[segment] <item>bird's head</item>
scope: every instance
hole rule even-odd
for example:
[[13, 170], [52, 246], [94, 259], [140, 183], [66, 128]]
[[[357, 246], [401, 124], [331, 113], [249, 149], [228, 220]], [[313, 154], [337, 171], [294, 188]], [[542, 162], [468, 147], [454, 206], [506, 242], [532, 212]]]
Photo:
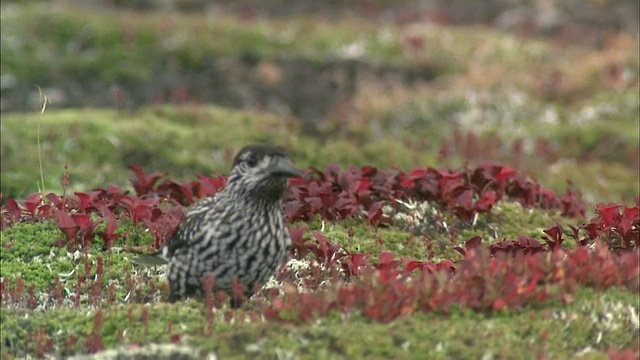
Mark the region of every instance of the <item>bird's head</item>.
[[259, 200], [274, 201], [280, 200], [287, 185], [287, 179], [291, 177], [297, 177], [301, 175], [300, 170], [295, 167], [282, 147], [266, 144], [254, 144], [242, 148], [237, 154], [234, 159], [228, 182], [228, 186], [247, 194]]

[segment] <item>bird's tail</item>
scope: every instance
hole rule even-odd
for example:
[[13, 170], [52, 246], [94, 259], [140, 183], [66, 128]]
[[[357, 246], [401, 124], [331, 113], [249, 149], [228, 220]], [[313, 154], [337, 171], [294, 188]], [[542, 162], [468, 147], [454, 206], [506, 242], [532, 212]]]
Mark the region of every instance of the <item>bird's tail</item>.
[[132, 262], [137, 265], [154, 266], [165, 265], [168, 263], [168, 259], [163, 255], [163, 251], [156, 251], [158, 252], [147, 254], [143, 254], [136, 257]]

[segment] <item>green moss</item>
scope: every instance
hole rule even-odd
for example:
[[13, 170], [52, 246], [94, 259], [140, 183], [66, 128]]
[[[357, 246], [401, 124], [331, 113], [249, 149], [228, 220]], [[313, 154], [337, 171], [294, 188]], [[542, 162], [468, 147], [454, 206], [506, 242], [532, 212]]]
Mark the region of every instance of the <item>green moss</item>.
[[[232, 16], [216, 16], [216, 21], [210, 21], [209, 17], [202, 15], [173, 13], [148, 13], [143, 15], [118, 11], [102, 12], [56, 4], [38, 4], [11, 8], [3, 12], [2, 33], [4, 38], [17, 40], [3, 42], [2, 72], [33, 82], [47, 84], [53, 80], [51, 69], [96, 77], [105, 81], [123, 80], [138, 81], [148, 80], [160, 60], [179, 68], [202, 68], [208, 60], [223, 57], [243, 59], [274, 59], [284, 52], [294, 56], [316, 59], [329, 59], [342, 58], [345, 46], [362, 41], [366, 57], [373, 60], [399, 59], [402, 55], [397, 39], [383, 41], [369, 35], [375, 27], [368, 23], [351, 24], [347, 22], [339, 25], [312, 19], [293, 19], [276, 22], [260, 21], [246, 22]], [[35, 34], [37, 41], [23, 44], [20, 35], [26, 33]]]
[[[610, 347], [629, 348], [635, 344], [637, 304], [637, 294], [615, 288], [599, 292], [585, 288], [579, 288], [574, 302], [568, 305], [554, 302], [527, 307], [523, 310], [477, 313], [464, 309], [454, 310], [450, 315], [415, 313], [386, 324], [369, 320], [357, 312], [346, 314], [335, 312], [314, 321], [298, 323], [298, 314], [284, 314], [294, 325], [262, 320], [250, 307], [233, 311], [223, 307], [208, 314], [201, 301], [192, 299], [178, 305], [155, 302], [146, 305], [128, 303], [124, 279], [130, 274], [139, 293], [154, 297], [149, 286], [150, 280], [163, 281], [153, 270], [131, 267], [131, 253], [117, 249], [127, 244], [148, 244], [153, 241], [148, 234], [139, 233], [139, 227], [125, 221], [117, 231], [129, 237], [117, 242], [110, 253], [103, 252], [98, 241], [85, 253], [69, 254], [65, 249], [52, 247], [52, 241], [63, 236], [50, 221], [33, 224], [18, 224], [2, 231], [1, 277], [11, 286], [13, 277], [21, 273], [28, 287], [34, 283], [36, 293], [46, 294], [58, 272], [66, 272], [69, 276], [59, 276], [63, 287], [73, 291], [79, 273], [85, 274], [87, 262], [90, 268], [87, 278], [94, 278], [99, 257], [104, 261], [103, 284], [117, 284], [116, 304], [92, 301], [83, 296], [77, 308], [67, 298], [62, 305], [32, 310], [2, 306], [0, 315], [3, 343], [11, 356], [25, 356], [36, 351], [34, 342], [24, 342], [27, 337], [41, 329], [52, 339], [61, 356], [85, 351], [85, 339], [93, 331], [98, 313], [102, 315], [101, 327], [97, 328], [105, 348], [124, 347], [128, 344], [170, 343], [174, 334], [185, 344], [226, 357], [272, 357], [285, 353], [302, 358], [368, 358], [410, 357], [416, 354], [427, 354], [434, 358], [476, 358], [489, 355], [508, 359], [533, 352], [560, 359], [570, 357], [590, 346], [593, 358], [603, 358]], [[425, 258], [421, 237], [413, 237], [399, 226], [370, 228], [364, 220], [350, 219], [324, 225], [317, 219], [309, 223], [309, 231], [316, 230], [350, 250], [370, 252], [374, 260], [380, 251], [391, 250], [399, 257]], [[515, 204], [500, 202], [491, 216], [476, 221], [478, 228], [491, 225], [508, 233], [533, 233], [557, 218], [553, 215], [530, 211]], [[65, 344], [72, 335], [80, 340], [67, 350]], [[435, 258], [452, 254], [436, 249]], [[353, 238], [347, 236], [349, 229], [353, 230]], [[11, 247], [3, 246], [10, 241]], [[228, 321], [230, 315], [236, 320]]]
[[[65, 246], [60, 247], [56, 244], [67, 244], [67, 238], [56, 226], [52, 221], [33, 223], [21, 223], [2, 230], [2, 248], [0, 260], [0, 277], [13, 280], [20, 275], [27, 286], [33, 285], [36, 291], [48, 291], [52, 286], [56, 278], [60, 280], [62, 285], [70, 289], [74, 288], [78, 278], [78, 274], [82, 274], [88, 278], [94, 277], [96, 273], [98, 260], [102, 259], [104, 271], [103, 281], [108, 284], [112, 282], [123, 284], [126, 272], [131, 272], [131, 253], [121, 251], [123, 246], [131, 246], [143, 244], [152, 244], [153, 240], [151, 235], [140, 226], [135, 226], [129, 222], [121, 222], [117, 232], [123, 236], [114, 242], [112, 251], [106, 252], [102, 251], [103, 241], [99, 236], [94, 237], [90, 248], [71, 252]], [[96, 230], [96, 235], [106, 226], [100, 224]], [[123, 288], [119, 288], [119, 296], [124, 297]]]
[[[362, 73], [367, 80], [369, 71], [393, 71], [408, 78], [435, 79], [424, 86], [409, 87], [402, 78], [393, 85], [365, 80], [352, 99], [357, 108], [338, 126], [330, 117], [322, 125], [327, 139], [322, 141], [299, 135], [281, 118], [214, 108], [183, 108], [161, 107], [125, 114], [102, 111], [48, 111], [43, 116], [42, 144], [44, 157], [45, 189], [60, 191], [59, 181], [65, 163], [69, 163], [73, 190], [83, 190], [111, 183], [125, 184], [130, 175], [123, 166], [136, 161], [150, 171], [164, 171], [177, 178], [192, 178], [194, 173], [224, 172], [228, 169], [229, 153], [250, 141], [270, 141], [288, 144], [299, 165], [323, 167], [329, 161], [347, 165], [374, 165], [382, 167], [443, 166], [459, 167], [466, 161], [464, 140], [459, 144], [452, 122], [462, 131], [477, 134], [479, 147], [472, 162], [488, 159], [515, 164], [558, 191], [564, 191], [566, 178], [578, 183], [591, 201], [616, 201], [637, 196], [637, 132], [637, 86], [610, 88], [602, 81], [602, 66], [612, 63], [633, 67], [637, 55], [623, 46], [600, 52], [575, 47], [559, 48], [540, 40], [523, 39], [489, 29], [422, 25], [400, 27], [392, 24], [351, 18], [329, 21], [308, 17], [244, 21], [230, 15], [217, 14], [214, 22], [206, 15], [159, 12], [139, 13], [120, 11], [97, 12], [63, 4], [42, 3], [3, 8], [1, 73], [46, 86], [61, 82], [69, 71], [109, 83], [116, 81], [143, 83], [160, 67], [179, 73], [185, 69], [198, 70], [220, 57], [241, 63], [295, 58], [323, 66], [343, 59], [374, 64]], [[2, 192], [5, 197], [21, 197], [37, 190], [39, 178], [35, 142], [37, 115], [3, 116], [2, 167]], [[524, 150], [523, 159], [511, 159], [511, 142], [522, 138]], [[537, 140], [549, 141], [551, 154], [547, 160], [535, 151]], [[558, 71], [563, 80], [556, 90], [545, 90], [550, 76]], [[407, 49], [408, 38], [424, 39], [417, 49]], [[448, 144], [449, 156], [441, 160], [438, 153], [443, 144]], [[563, 166], [574, 159], [578, 162], [572, 166]], [[28, 42], [22, 34], [34, 34]]]
[[[34, 349], [23, 347], [25, 334], [43, 327], [56, 343], [61, 344], [72, 335], [83, 337], [92, 332], [97, 311], [101, 312], [104, 321], [100, 331], [104, 345], [109, 348], [134, 343], [168, 342], [172, 334], [181, 334], [184, 341], [195, 347], [216, 352], [219, 356], [230, 357], [256, 356], [269, 357], [286, 353], [302, 358], [368, 358], [410, 357], [416, 354], [424, 354], [431, 358], [479, 358], [490, 355], [502, 358], [516, 358], [526, 354], [541, 354], [556, 358], [568, 358], [585, 351], [593, 358], [605, 358], [609, 345], [618, 348], [630, 348], [635, 345], [636, 330], [633, 324], [634, 295], [624, 291], [611, 290], [601, 294], [588, 289], [579, 289], [576, 301], [562, 308], [547, 308], [514, 312], [505, 311], [489, 314], [462, 312], [447, 316], [417, 313], [386, 324], [368, 321], [357, 314], [324, 318], [314, 322], [296, 325], [262, 322], [258, 320], [229, 322], [223, 321], [223, 312], [214, 311], [211, 324], [206, 318], [200, 303], [168, 304], [112, 306], [99, 310], [75, 309], [53, 309], [47, 312], [31, 312], [27, 318], [22, 311], [2, 308], [2, 327], [4, 344], [12, 344], [10, 352], [20, 356]], [[147, 311], [148, 326], [142, 326], [142, 312]], [[243, 311], [236, 311], [233, 316], [243, 319]], [[118, 330], [122, 331], [124, 344], [118, 338]], [[83, 349], [81, 340], [74, 350]], [[210, 323], [213, 331], [207, 332]]]
[[495, 241], [503, 239], [515, 239], [519, 236], [526, 236], [538, 238], [545, 235], [543, 230], [551, 227], [559, 223], [565, 226], [572, 225], [577, 225], [578, 219], [573, 219], [561, 218], [558, 213], [541, 211], [538, 209], [528, 209], [515, 202], [501, 201], [493, 207], [490, 213], [479, 215], [477, 222], [477, 228], [482, 232], [473, 235], [481, 235], [491, 241]]
[[[327, 21], [309, 17], [247, 21], [219, 13], [213, 22], [208, 15], [153, 12], [94, 11], [58, 3], [3, 7], [0, 72], [46, 86], [64, 81], [64, 75], [71, 72], [103, 82], [146, 82], [159, 67], [177, 72], [203, 69], [219, 58], [251, 63], [301, 58], [320, 67], [354, 59], [375, 65], [363, 71], [388, 71], [429, 81], [413, 88], [402, 78], [395, 84], [363, 82], [352, 102], [356, 107], [339, 126], [330, 119], [321, 124], [324, 140], [301, 135], [288, 118], [210, 106], [157, 106], [126, 113], [107, 110], [46, 110], [44, 114], [2, 114], [2, 196], [20, 198], [41, 188], [37, 153], [37, 121], [40, 129], [46, 192], [62, 193], [60, 178], [67, 163], [71, 182], [67, 192], [103, 188], [112, 183], [124, 186], [132, 175], [125, 167], [130, 163], [142, 165], [147, 172], [165, 172], [173, 179], [193, 179], [195, 173], [227, 172], [234, 152], [247, 143], [265, 141], [286, 144], [298, 166], [323, 168], [328, 164], [409, 168], [414, 166], [461, 167], [467, 160], [454, 128], [478, 135], [478, 158], [517, 163], [519, 169], [536, 176], [544, 185], [562, 193], [569, 178], [590, 204], [637, 196], [638, 88], [633, 86], [612, 88], [602, 82], [602, 70], [611, 63], [632, 69], [637, 62], [636, 51], [567, 48], [481, 28], [395, 25], [351, 19]], [[516, 311], [505, 310], [483, 313], [456, 308], [451, 315], [414, 313], [385, 325], [356, 313], [337, 313], [296, 325], [265, 321], [249, 307], [241, 310], [215, 309], [209, 316], [201, 302], [130, 304], [164, 295], [162, 268], [132, 267], [129, 246], [150, 245], [154, 239], [142, 226], [120, 221], [117, 232], [124, 236], [103, 252], [101, 238], [95, 238], [90, 248], [72, 253], [53, 244], [66, 238], [51, 221], [32, 224], [23, 223], [1, 230], [0, 276], [10, 289], [19, 274], [39, 299], [49, 296], [56, 277], [64, 290], [62, 306], [51, 303], [29, 311], [17, 305], [0, 307], [3, 356], [35, 356], [35, 343], [26, 339], [40, 329], [54, 340], [56, 355], [65, 356], [87, 351], [83, 341], [93, 330], [98, 312], [103, 318], [99, 333], [106, 348], [171, 341], [171, 335], [180, 335], [181, 342], [227, 358], [411, 358], [422, 355], [436, 359], [540, 357], [605, 359], [609, 348], [636, 350], [637, 344], [637, 295], [626, 290], [579, 288], [572, 303], [548, 302]], [[323, 223], [318, 217], [308, 223], [308, 237], [314, 229], [353, 252], [367, 252], [374, 263], [380, 251], [392, 251], [397, 258], [459, 259], [453, 247], [478, 234], [485, 245], [523, 235], [540, 239], [543, 230], [559, 222], [565, 227], [578, 221], [504, 201], [472, 221], [462, 221], [427, 205], [420, 227], [397, 221], [388, 226], [370, 227], [363, 218]], [[115, 303], [89, 299], [90, 282], [96, 275], [98, 261], [104, 262], [103, 289], [115, 285]], [[510, 159], [510, 141], [524, 139], [524, 158]], [[80, 290], [79, 308], [70, 302], [80, 273], [89, 279]], [[546, 159], [535, 152], [535, 140], [548, 140], [552, 155]], [[546, 82], [557, 70], [563, 81], [555, 88]], [[406, 48], [409, 37], [422, 38], [423, 47]], [[445, 142], [451, 153], [441, 164], [438, 152]], [[80, 340], [67, 351], [64, 344], [75, 335]], [[299, 322], [298, 313], [283, 313], [287, 320]], [[128, 278], [135, 290], [128, 294]]]
[[138, 163], [147, 172], [161, 172], [176, 180], [194, 179], [196, 174], [227, 173], [233, 154], [244, 145], [255, 142], [268, 142], [284, 144], [291, 149], [291, 156], [300, 168], [313, 167], [323, 168], [329, 163], [360, 166], [371, 165], [384, 169], [395, 167], [407, 169], [413, 166], [435, 164], [434, 154], [429, 152], [418, 154], [406, 144], [390, 140], [372, 141], [363, 144], [340, 138], [323, 143], [309, 136], [295, 135], [296, 129], [286, 125], [285, 119], [273, 116], [209, 106], [187, 107], [163, 106], [147, 108], [133, 113], [119, 113], [109, 110], [48, 110], [43, 114], [14, 114], [3, 116], [2, 167], [2, 192], [5, 197], [22, 197], [41, 190], [38, 156], [37, 129], [39, 121], [45, 191], [62, 193], [61, 178], [67, 163], [71, 186], [66, 191], [86, 191], [96, 188], [103, 188], [110, 184], [125, 185], [133, 175], [125, 166]]
[[[46, 191], [62, 192], [60, 181], [64, 165], [69, 164], [70, 190], [86, 191], [96, 187], [105, 187], [110, 183], [125, 184], [132, 175], [125, 167], [129, 164], [140, 164], [149, 172], [159, 171], [168, 173], [174, 178], [194, 177], [195, 173], [227, 172], [232, 154], [247, 143], [263, 140], [268, 137], [275, 142], [283, 143], [286, 133], [281, 119], [242, 112], [225, 111], [218, 108], [153, 108], [132, 114], [118, 114], [112, 111], [47, 111], [42, 115], [15, 115], [3, 116], [2, 169], [2, 191], [6, 197], [20, 197], [38, 190], [39, 174], [37, 143], [37, 122], [40, 122], [40, 134], [43, 157], [43, 168]], [[237, 124], [247, 124], [251, 130]], [[226, 134], [222, 139], [215, 134]], [[202, 124], [196, 127], [189, 125]]]
[[[517, 86], [488, 90], [481, 87], [469, 88], [468, 84], [461, 88], [453, 85], [439, 91], [423, 89], [391, 99], [376, 94], [375, 105], [362, 110], [364, 116], [377, 126], [358, 128], [362, 145], [388, 149], [384, 153], [370, 152], [368, 158], [386, 159], [401, 167], [415, 165], [458, 168], [467, 161], [472, 166], [486, 160], [513, 165], [521, 171], [537, 178], [543, 185], [561, 194], [566, 190], [568, 180], [576, 184], [576, 189], [585, 193], [588, 204], [593, 205], [598, 201], [619, 202], [623, 195], [628, 201], [638, 195], [638, 123], [635, 115], [638, 111], [638, 90], [632, 87], [613, 92], [602, 93], [595, 89], [593, 96], [570, 105], [554, 103], [541, 98], [535, 89]], [[388, 144], [404, 143], [406, 153], [399, 152]], [[516, 154], [514, 150], [514, 142], [521, 142], [522, 150]], [[447, 156], [441, 160], [438, 156], [444, 145]]]
[[[373, 258], [377, 258], [377, 254], [382, 251], [392, 251], [398, 256], [417, 256], [420, 250], [419, 239], [413, 239], [411, 235], [398, 229], [390, 228], [380, 228], [376, 231], [373, 227], [367, 227], [365, 222], [361, 222], [359, 225], [353, 226], [341, 223], [329, 225], [327, 229], [322, 233], [333, 243], [338, 243], [342, 245], [350, 252], [361, 252], [370, 253]], [[352, 238], [348, 238], [347, 231], [352, 228], [354, 234]], [[419, 258], [423, 258], [425, 254], [421, 253]]]
[[[35, 40], [26, 45], [21, 41], [3, 41], [2, 71], [33, 82], [49, 84], [56, 77], [50, 70], [71, 71], [107, 81], [122, 80], [143, 81], [151, 76], [153, 69], [160, 65], [186, 69], [201, 68], [210, 60], [224, 57], [237, 59], [270, 60], [283, 57], [303, 58], [321, 62], [339, 59], [359, 59], [386, 67], [413, 66], [419, 74], [426, 72], [428, 79], [445, 74], [472, 71], [477, 67], [491, 69], [486, 74], [489, 82], [506, 73], [511, 75], [537, 70], [539, 64], [553, 60], [557, 55], [555, 49], [542, 41], [528, 40], [483, 28], [466, 29], [425, 25], [402, 28], [380, 21], [366, 21], [351, 17], [330, 21], [312, 17], [246, 21], [231, 15], [217, 13], [214, 22], [209, 15], [168, 12], [137, 13], [122, 11], [94, 11], [83, 7], [47, 3], [9, 8], [5, 10], [2, 26], [3, 38], [19, 40], [22, 34], [35, 34]], [[422, 39], [416, 48], [409, 47], [407, 39]], [[503, 69], [495, 75], [496, 63]]]
[[[327, 237], [330, 242], [340, 244], [349, 252], [368, 253], [371, 260], [376, 261], [379, 253], [383, 251], [392, 251], [397, 258], [430, 259], [434, 261], [459, 258], [460, 254], [452, 248], [457, 245], [463, 246], [465, 241], [475, 236], [481, 236], [483, 246], [506, 239], [515, 239], [519, 236], [528, 236], [542, 241], [541, 237], [547, 235], [542, 231], [559, 223], [567, 229], [569, 225], [576, 225], [579, 220], [564, 218], [553, 212], [547, 212], [537, 209], [526, 209], [516, 202], [502, 201], [495, 205], [490, 213], [478, 215], [475, 221], [462, 221], [446, 213], [427, 206], [425, 213], [417, 214], [421, 211], [419, 207], [408, 214], [412, 216], [420, 216], [420, 220], [409, 225], [401, 218], [396, 217], [392, 225], [386, 224], [378, 227], [368, 226], [364, 218], [351, 218], [332, 223], [324, 222], [317, 218], [307, 224], [307, 232], [305, 236], [311, 238], [311, 243], [316, 243], [312, 231], [317, 231]], [[569, 240], [564, 245], [571, 247], [574, 243]]]

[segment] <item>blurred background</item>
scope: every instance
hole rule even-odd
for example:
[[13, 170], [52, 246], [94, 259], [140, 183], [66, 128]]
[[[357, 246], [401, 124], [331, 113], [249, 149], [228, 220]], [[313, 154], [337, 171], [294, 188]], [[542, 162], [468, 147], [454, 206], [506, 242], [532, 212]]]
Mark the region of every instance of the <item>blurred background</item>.
[[[22, 197], [40, 190], [62, 192], [61, 176], [67, 163], [71, 190], [82, 191], [114, 183], [124, 186], [131, 175], [125, 165], [135, 163], [150, 172], [163, 172], [176, 179], [194, 179], [196, 174], [226, 173], [234, 152], [247, 142], [266, 141], [287, 145], [299, 166], [323, 168], [328, 163], [409, 170], [413, 167], [461, 167], [491, 161], [508, 164], [540, 180], [546, 186], [562, 192], [571, 182], [590, 205], [599, 201], [631, 201], [638, 196], [638, 2], [634, 0], [361, 0], [357, 1], [267, 0], [97, 0], [1, 1], [1, 40], [2, 198]], [[45, 111], [41, 112], [45, 95], [48, 100]], [[38, 143], [43, 163], [38, 160]]]

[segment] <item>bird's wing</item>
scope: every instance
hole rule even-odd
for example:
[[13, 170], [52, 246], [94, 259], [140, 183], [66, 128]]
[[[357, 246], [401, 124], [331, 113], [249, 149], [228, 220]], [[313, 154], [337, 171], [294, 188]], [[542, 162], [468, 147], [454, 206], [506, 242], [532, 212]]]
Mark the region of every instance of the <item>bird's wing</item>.
[[168, 255], [170, 256], [175, 253], [175, 251], [181, 248], [188, 247], [194, 238], [198, 238], [197, 233], [201, 232], [207, 216], [207, 212], [211, 212], [215, 207], [218, 201], [215, 196], [201, 200], [190, 208], [181, 222], [168, 240], [167, 245]]
[[224, 232], [225, 226], [231, 222], [237, 215], [237, 209], [230, 204], [220, 204], [216, 197], [212, 197], [202, 201], [188, 211], [185, 217], [169, 240], [167, 248], [169, 256], [173, 255], [177, 250], [190, 247], [197, 243], [202, 241], [204, 237], [214, 229], [214, 232], [220, 231]]
[[185, 219], [181, 222], [176, 230], [170, 238], [169, 237], [167, 248], [169, 256], [173, 255], [177, 250], [181, 248], [188, 247], [189, 243], [188, 239], [192, 239], [187, 232], [193, 232], [193, 230], [189, 224], [189, 223], [193, 222], [189, 217], [185, 217]]

